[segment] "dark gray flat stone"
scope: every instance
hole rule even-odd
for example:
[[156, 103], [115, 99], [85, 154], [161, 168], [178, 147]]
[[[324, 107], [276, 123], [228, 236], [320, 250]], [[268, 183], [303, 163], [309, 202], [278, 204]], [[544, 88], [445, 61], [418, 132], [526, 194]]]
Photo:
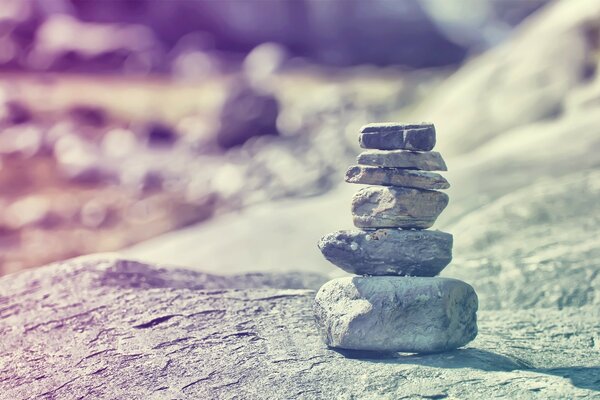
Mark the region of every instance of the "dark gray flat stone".
[[318, 292], [314, 304], [315, 317], [325, 343], [329, 346], [343, 349], [419, 353], [428, 353], [452, 350], [465, 345], [477, 336], [476, 312], [478, 307], [477, 295], [471, 286], [461, 281], [447, 278], [401, 277], [379, 277], [344, 277], [327, 282]]
[[431, 277], [440, 273], [452, 260], [452, 249], [453, 239], [451, 234], [439, 231], [417, 230], [380, 229], [373, 231], [340, 231], [327, 234], [320, 240], [318, 245], [325, 258], [345, 271], [360, 275], [402, 275]]
[[414, 169], [428, 171], [446, 171], [447, 167], [440, 153], [432, 151], [430, 152], [417, 152], [402, 150], [370, 150], [360, 153], [357, 159], [358, 164], [392, 168], [399, 168]]
[[362, 228], [410, 228], [425, 229], [431, 227], [439, 215], [447, 205], [449, 200], [448, 196], [443, 192], [411, 188], [375, 186], [369, 186], [358, 191], [353, 197], [351, 209], [355, 226]]
[[446, 189], [451, 186], [444, 177], [437, 173], [397, 168], [388, 168], [359, 165], [357, 166], [351, 166], [347, 171], [345, 177], [345, 181], [351, 183], [390, 186], [410, 187], [433, 190], [440, 189]]
[[436, 141], [436, 133], [434, 125], [430, 123], [414, 124], [386, 123], [373, 123], [362, 127], [359, 136], [359, 143], [361, 147], [369, 149], [394, 150], [398, 149], [422, 151], [429, 151], [434, 148]]

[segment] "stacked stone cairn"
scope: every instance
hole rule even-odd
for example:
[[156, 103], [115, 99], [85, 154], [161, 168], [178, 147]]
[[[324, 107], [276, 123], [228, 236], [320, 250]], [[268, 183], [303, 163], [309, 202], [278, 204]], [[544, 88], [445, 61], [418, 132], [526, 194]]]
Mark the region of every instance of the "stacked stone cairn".
[[319, 243], [319, 247], [326, 259], [345, 271], [358, 275], [331, 280], [321, 287], [315, 298], [314, 309], [317, 325], [326, 344], [333, 348], [389, 352], [430, 353], [451, 350], [467, 344], [477, 336], [476, 313], [479, 301], [473, 288], [460, 280], [436, 277], [451, 261], [453, 236], [445, 232], [428, 230], [448, 203], [448, 195], [438, 190], [449, 188], [449, 184], [444, 177], [432, 171], [447, 171], [446, 165], [440, 154], [432, 150], [437, 139], [434, 124], [425, 123], [419, 124], [378, 123], [364, 126], [360, 131], [359, 144], [367, 150], [358, 156], [358, 165], [350, 167], [346, 174], [346, 182], [369, 185], [359, 190], [352, 200], [353, 222], [360, 230], [334, 232], [324, 236]]

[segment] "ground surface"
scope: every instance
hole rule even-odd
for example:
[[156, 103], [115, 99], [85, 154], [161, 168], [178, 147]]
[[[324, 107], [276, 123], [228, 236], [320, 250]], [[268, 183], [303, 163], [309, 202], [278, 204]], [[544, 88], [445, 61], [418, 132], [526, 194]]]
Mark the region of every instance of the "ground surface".
[[600, 398], [600, 314], [597, 308], [540, 309], [480, 312], [479, 337], [465, 349], [437, 355], [381, 355], [337, 352], [324, 347], [316, 333], [311, 308], [314, 290], [300, 288], [317, 286], [321, 283], [315, 278], [289, 280], [283, 277], [265, 276], [220, 278], [186, 270], [162, 270], [137, 263], [105, 258], [85, 258], [1, 278], [0, 285], [0, 399], [39, 399], [118, 398], [145, 399], [223, 398], [306, 399], [337, 398], [437, 398]]

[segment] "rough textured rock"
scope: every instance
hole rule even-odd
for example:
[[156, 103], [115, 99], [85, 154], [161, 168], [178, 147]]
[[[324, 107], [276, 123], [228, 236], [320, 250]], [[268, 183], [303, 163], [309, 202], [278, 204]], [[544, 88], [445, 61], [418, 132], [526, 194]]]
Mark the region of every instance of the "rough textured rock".
[[318, 246], [327, 260], [348, 272], [360, 275], [402, 275], [431, 277], [436, 275], [452, 261], [452, 248], [453, 240], [452, 235], [444, 232], [425, 230], [421, 231], [388, 229], [380, 229], [373, 231], [339, 231], [325, 235], [319, 242]]
[[452, 350], [465, 345], [477, 336], [476, 312], [478, 305], [477, 296], [472, 287], [462, 281], [446, 278], [401, 277], [344, 277], [327, 282], [317, 293], [314, 305], [315, 317], [324, 341], [328, 346], [345, 349], [391, 352], [428, 353]]
[[[3, 277], [0, 282], [0, 397], [15, 400], [38, 398], [154, 399], [165, 398], [190, 399], [204, 398], [307, 399], [338, 398], [346, 399], [447, 398], [475, 399], [497, 397], [522, 398], [599, 398], [600, 312], [597, 307], [554, 309], [511, 310], [479, 313], [480, 335], [466, 348], [447, 353], [420, 356], [380, 355], [348, 351], [338, 352], [327, 349], [318, 336], [312, 313], [313, 291], [281, 289], [204, 289], [194, 281], [198, 272], [178, 271], [185, 279], [170, 279], [170, 271], [130, 262], [86, 259], [71, 261]], [[248, 286], [245, 281], [231, 279], [229, 283]]]
[[427, 172], [395, 168], [387, 168], [367, 166], [359, 166], [351, 166], [346, 172], [345, 181], [351, 183], [390, 186], [399, 186], [433, 190], [440, 189], [446, 189], [450, 187], [448, 181], [442, 176], [436, 173]]
[[357, 191], [352, 200], [352, 212], [354, 224], [358, 227], [363, 228], [416, 228], [423, 229], [431, 227], [434, 223], [437, 217], [447, 205], [449, 200], [448, 196], [442, 192], [409, 188], [370, 186]]
[[434, 125], [430, 123], [414, 124], [384, 123], [373, 123], [362, 127], [359, 136], [359, 143], [361, 147], [368, 149], [395, 150], [399, 149], [421, 151], [431, 151], [435, 145], [436, 139], [436, 133]]
[[447, 167], [439, 152], [415, 152], [403, 150], [392, 150], [388, 151], [380, 150], [369, 150], [359, 154], [357, 160], [358, 164], [385, 167], [398, 168], [415, 169], [429, 171], [446, 171]]
[[600, 222], [600, 170], [572, 174], [564, 177], [541, 180], [536, 184], [511, 193], [480, 208], [447, 227], [455, 236], [455, 264], [444, 270], [444, 274], [466, 280], [473, 285], [487, 309], [522, 307], [548, 307], [561, 308], [592, 304], [600, 308], [600, 235], [590, 233], [599, 231]]

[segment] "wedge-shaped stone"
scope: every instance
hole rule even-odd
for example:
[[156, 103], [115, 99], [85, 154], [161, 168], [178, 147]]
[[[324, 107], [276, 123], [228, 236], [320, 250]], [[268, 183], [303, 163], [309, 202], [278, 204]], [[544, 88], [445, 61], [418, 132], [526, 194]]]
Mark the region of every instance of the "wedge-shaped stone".
[[439, 215], [447, 205], [449, 200], [448, 196], [443, 192], [411, 188], [370, 186], [357, 191], [352, 200], [352, 213], [355, 226], [362, 228], [412, 228], [423, 229], [431, 227]]
[[347, 170], [345, 178], [346, 182], [352, 183], [391, 186], [400, 186], [434, 190], [439, 189], [446, 189], [450, 187], [449, 183], [444, 177], [437, 173], [397, 168], [388, 168], [357, 165], [359, 166], [352, 166]]
[[400, 149], [422, 151], [428, 151], [434, 148], [436, 141], [436, 133], [434, 125], [429, 123], [415, 124], [402, 124], [401, 123], [375, 123], [366, 125], [361, 128], [359, 136], [359, 143], [362, 148], [372, 149], [391, 150]]
[[342, 269], [348, 272], [361, 275], [400, 275], [430, 277], [437, 275], [449, 264], [452, 258], [452, 248], [453, 238], [451, 234], [439, 231], [417, 230], [380, 229], [373, 231], [340, 231], [328, 234], [321, 238], [318, 245], [325, 258]]
[[478, 307], [477, 295], [471, 286], [461, 281], [447, 278], [399, 277], [347, 277], [330, 281], [321, 287], [315, 298], [314, 307], [315, 318], [324, 342], [331, 347], [346, 349], [395, 352], [428, 353], [451, 350], [465, 345], [477, 336], [476, 312]]
[[392, 150], [388, 151], [380, 150], [369, 150], [359, 154], [357, 160], [358, 164], [394, 168], [398, 168], [413, 169], [429, 171], [446, 171], [447, 167], [440, 153], [432, 151], [430, 152], [417, 152], [402, 150]]

